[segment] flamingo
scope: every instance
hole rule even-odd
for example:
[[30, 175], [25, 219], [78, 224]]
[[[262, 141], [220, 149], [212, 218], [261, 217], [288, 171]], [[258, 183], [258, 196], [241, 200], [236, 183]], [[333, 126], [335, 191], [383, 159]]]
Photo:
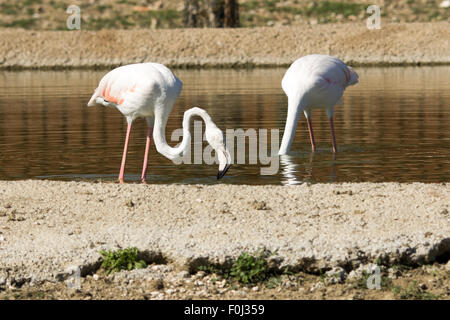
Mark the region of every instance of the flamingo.
[[302, 57], [297, 60], [289, 67], [282, 80], [282, 87], [288, 98], [288, 113], [281, 145], [278, 155], [285, 155], [290, 149], [294, 136], [299, 116], [303, 112], [307, 120], [308, 127], [312, 149], [314, 153], [316, 150], [311, 119], [311, 113], [312, 109], [325, 109], [328, 117], [331, 129], [333, 152], [337, 152], [336, 140], [335, 138], [333, 117], [335, 104], [342, 105], [342, 96], [347, 86], [353, 85], [358, 83], [358, 74], [350, 67], [345, 65], [340, 59], [326, 55], [313, 54]]
[[150, 142], [152, 135], [157, 151], [169, 159], [175, 159], [181, 156], [187, 149], [190, 144], [191, 136], [189, 129], [190, 119], [196, 115], [201, 117], [205, 123], [205, 132], [206, 140], [217, 153], [219, 162], [219, 171], [216, 179], [221, 179], [225, 174], [231, 165], [231, 156], [224, 142], [223, 132], [216, 126], [207, 112], [197, 107], [188, 110], [184, 113], [183, 124], [183, 140], [177, 147], [170, 147], [167, 143], [165, 137], [165, 129], [169, 115], [182, 89], [182, 82], [166, 66], [156, 63], [139, 63], [119, 67], [106, 74], [102, 79], [88, 103], [88, 107], [98, 105], [117, 108], [127, 119], [127, 129], [118, 181], [123, 184], [124, 180], [125, 165], [132, 124], [135, 119], [141, 117], [145, 118], [148, 126], [144, 159], [141, 178], [142, 183], [146, 183], [146, 175]]

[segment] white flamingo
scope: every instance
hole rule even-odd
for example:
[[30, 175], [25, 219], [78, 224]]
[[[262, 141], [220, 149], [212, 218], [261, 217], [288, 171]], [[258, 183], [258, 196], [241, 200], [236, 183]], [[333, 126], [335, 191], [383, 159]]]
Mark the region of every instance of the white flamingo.
[[123, 184], [126, 158], [132, 123], [137, 117], [144, 117], [148, 125], [145, 153], [141, 178], [142, 182], [146, 183], [146, 174], [150, 141], [152, 134], [158, 152], [170, 159], [178, 158], [184, 153], [190, 144], [191, 137], [189, 127], [192, 116], [198, 115], [205, 121], [205, 135], [208, 142], [218, 155], [219, 165], [218, 179], [223, 177], [231, 165], [231, 156], [225, 145], [223, 132], [216, 126], [206, 111], [199, 108], [193, 108], [185, 111], [183, 121], [183, 141], [176, 147], [170, 147], [167, 143], [165, 137], [165, 129], [168, 117], [182, 89], [182, 83], [166, 66], [156, 63], [142, 63], [123, 66], [112, 70], [103, 77], [89, 102], [88, 106], [100, 105], [117, 108], [127, 119], [127, 131], [118, 181]]
[[342, 96], [347, 86], [358, 83], [358, 75], [351, 67], [347, 66], [340, 60], [332, 56], [315, 54], [302, 57], [294, 62], [287, 71], [282, 80], [282, 87], [288, 98], [288, 113], [283, 137], [279, 153], [280, 156], [286, 154], [290, 149], [294, 137], [298, 119], [302, 111], [306, 117], [313, 153], [316, 149], [311, 120], [311, 111], [316, 108], [325, 109], [329, 118], [332, 136], [333, 152], [337, 151], [333, 122], [334, 106], [337, 104], [342, 105]]

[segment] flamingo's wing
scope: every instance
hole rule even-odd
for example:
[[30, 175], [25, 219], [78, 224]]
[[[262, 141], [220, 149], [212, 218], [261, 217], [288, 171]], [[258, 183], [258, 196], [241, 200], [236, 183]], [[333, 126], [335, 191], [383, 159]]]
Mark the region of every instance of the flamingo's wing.
[[88, 103], [88, 106], [93, 106], [97, 104], [108, 106], [117, 106], [123, 104], [129, 95], [135, 92], [138, 85], [138, 81], [131, 75], [130, 75], [128, 70], [122, 68], [118, 68], [110, 72], [103, 77], [93, 95]]
[[337, 58], [329, 56], [324, 56], [320, 64], [314, 64], [317, 68], [315, 83], [317, 88], [325, 89], [330, 98], [330, 102], [335, 101], [333, 104], [342, 105], [342, 94], [347, 87], [358, 83], [358, 75], [353, 69]]
[[330, 86], [339, 86], [344, 89], [348, 86], [358, 83], [358, 75], [352, 68], [348, 66], [341, 60], [335, 57], [324, 55], [310, 55], [304, 60], [304, 64], [308, 70], [311, 79], [313, 79], [319, 87], [321, 86], [325, 87]]
[[325, 74], [325, 78], [328, 77], [338, 84], [342, 85], [344, 89], [347, 87], [358, 83], [358, 74], [354, 71], [352, 67], [347, 66], [343, 61], [334, 57], [328, 56], [325, 58], [327, 63], [321, 64], [326, 68], [324, 74]]

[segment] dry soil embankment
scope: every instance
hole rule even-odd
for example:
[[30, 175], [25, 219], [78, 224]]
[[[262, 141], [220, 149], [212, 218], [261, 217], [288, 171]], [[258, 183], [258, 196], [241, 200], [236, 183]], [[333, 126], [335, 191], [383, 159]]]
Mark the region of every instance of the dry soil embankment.
[[293, 27], [222, 29], [120, 30], [90, 31], [29, 31], [9, 29], [0, 29], [0, 68], [110, 68], [120, 65], [139, 62], [158, 62], [173, 67], [250, 67], [287, 66], [301, 56], [313, 53], [318, 53], [334, 55], [353, 65], [393, 65], [450, 64], [450, 28], [447, 22], [432, 23], [386, 24], [380, 30], [368, 30], [364, 23], [344, 24], [305, 25]]

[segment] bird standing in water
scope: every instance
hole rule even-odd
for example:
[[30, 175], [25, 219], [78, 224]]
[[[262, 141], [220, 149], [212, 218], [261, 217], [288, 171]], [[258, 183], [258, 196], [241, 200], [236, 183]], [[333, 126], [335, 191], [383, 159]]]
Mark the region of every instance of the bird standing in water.
[[279, 155], [287, 154], [290, 149], [294, 137], [299, 115], [303, 112], [306, 117], [313, 152], [316, 151], [311, 119], [311, 113], [312, 109], [325, 109], [330, 123], [333, 148], [333, 152], [337, 152], [333, 118], [335, 104], [342, 105], [342, 96], [346, 87], [353, 85], [358, 83], [358, 75], [351, 67], [347, 66], [340, 60], [332, 56], [315, 54], [302, 57], [294, 62], [287, 71], [282, 80], [282, 87], [288, 98], [288, 113], [281, 145]]
[[118, 181], [124, 183], [124, 177], [126, 158], [132, 123], [136, 118], [144, 117], [148, 123], [148, 128], [141, 180], [145, 184], [149, 150], [151, 137], [153, 137], [157, 151], [169, 159], [176, 159], [184, 153], [190, 145], [191, 135], [189, 130], [190, 120], [195, 115], [199, 116], [205, 121], [205, 135], [208, 142], [218, 155], [219, 165], [218, 179], [223, 177], [231, 165], [231, 156], [225, 145], [223, 132], [216, 126], [206, 111], [199, 108], [193, 108], [185, 111], [183, 121], [183, 139], [179, 146], [173, 148], [168, 145], [165, 138], [165, 129], [169, 115], [182, 89], [182, 83], [166, 66], [156, 63], [142, 63], [123, 66], [112, 70], [103, 77], [89, 102], [88, 106], [100, 105], [117, 108], [127, 119], [127, 131]]

